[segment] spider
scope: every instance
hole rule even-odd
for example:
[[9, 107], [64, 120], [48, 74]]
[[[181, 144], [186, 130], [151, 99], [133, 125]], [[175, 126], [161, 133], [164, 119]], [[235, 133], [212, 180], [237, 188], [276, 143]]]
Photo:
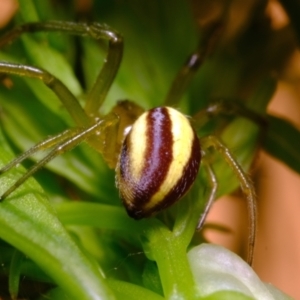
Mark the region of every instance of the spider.
[[[41, 141], [6, 165], [0, 170], [1, 174], [10, 170], [29, 157], [40, 150], [51, 149], [41, 160], [36, 163], [8, 189], [0, 196], [2, 201], [12, 193], [30, 177], [54, 158], [73, 148], [84, 141], [101, 153], [108, 166], [116, 169], [116, 183], [120, 192], [120, 196], [129, 215], [136, 219], [149, 217], [170, 206], [188, 192], [197, 175], [201, 159], [210, 179], [211, 191], [204, 211], [200, 217], [197, 229], [201, 229], [208, 212], [215, 198], [217, 189], [217, 180], [212, 168], [205, 160], [206, 150], [212, 147], [222, 155], [237, 177], [248, 202], [250, 231], [247, 262], [251, 265], [255, 240], [256, 222], [256, 210], [254, 190], [248, 177], [226, 146], [214, 135], [198, 138], [187, 117], [168, 105], [175, 102], [173, 98], [179, 98], [184, 91], [188, 82], [197, 69], [204, 54], [197, 51], [190, 56], [187, 62], [179, 72], [170, 90], [165, 102], [165, 106], [155, 108], [146, 112], [138, 105], [130, 101], [121, 101], [106, 115], [100, 115], [98, 112], [102, 105], [117, 72], [122, 58], [123, 46], [123, 40], [121, 35], [107, 25], [95, 23], [90, 24], [52, 21], [43, 23], [30, 23], [19, 26], [5, 34], [0, 40], [0, 47], [12, 42], [22, 34], [29, 32], [48, 31], [54, 31], [108, 41], [108, 50], [106, 59], [94, 85], [88, 93], [84, 108], [67, 87], [57, 78], [45, 70], [32, 66], [7, 62], [0, 62], [0, 73], [27, 77], [39, 79], [54, 92], [73, 119], [77, 126], [68, 129], [61, 133]], [[195, 124], [201, 124], [201, 112], [194, 116]]]

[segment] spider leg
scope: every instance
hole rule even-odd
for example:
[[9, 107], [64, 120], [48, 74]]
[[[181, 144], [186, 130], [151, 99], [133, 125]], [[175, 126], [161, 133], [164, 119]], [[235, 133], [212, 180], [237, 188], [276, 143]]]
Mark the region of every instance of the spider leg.
[[222, 155], [235, 174], [238, 179], [240, 183], [241, 188], [247, 199], [248, 206], [249, 222], [248, 252], [247, 261], [251, 266], [253, 260], [253, 255], [255, 243], [256, 233], [256, 228], [257, 212], [255, 195], [254, 188], [251, 181], [241, 167], [236, 161], [233, 156], [228, 149], [217, 137], [213, 136], [208, 136], [201, 139], [201, 143], [204, 150], [212, 147]]
[[81, 131], [82, 131], [82, 128], [76, 127], [78, 128], [73, 128], [66, 130], [63, 132], [57, 135], [48, 137], [48, 138], [36, 144], [26, 151], [17, 157], [0, 169], [0, 174], [2, 174], [8, 171], [16, 166], [21, 163], [29, 157], [40, 151], [49, 149], [56, 145], [65, 141], [68, 139], [72, 138]]
[[186, 90], [189, 84], [193, 78], [203, 61], [203, 54], [201, 53], [196, 52], [191, 54], [188, 58], [185, 63], [179, 71], [173, 81], [170, 89], [169, 90], [164, 102], [164, 105], [169, 106], [173, 106], [179, 102]]
[[[28, 32], [48, 31], [65, 32], [71, 34], [85, 37], [88, 36], [97, 40], [108, 40], [108, 53], [101, 70], [94, 85], [88, 94], [86, 98], [85, 112], [90, 116], [95, 116], [103, 102], [119, 68], [123, 52], [123, 39], [120, 34], [105, 24], [94, 23], [90, 24], [69, 22], [51, 21], [52, 22], [36, 23], [28, 23], [15, 28], [3, 36], [0, 40], [0, 48], [16, 39], [22, 34]], [[73, 108], [68, 102], [67, 104], [63, 103], [73, 117]], [[87, 125], [84, 123], [76, 123], [79, 125]], [[69, 100], [74, 103], [74, 101], [70, 98]], [[24, 77], [26, 75], [24, 71], [23, 73]], [[62, 100], [62, 97], [58, 97]]]
[[66, 108], [72, 117], [79, 126], [86, 126], [91, 122], [75, 97], [67, 87], [57, 78], [45, 70], [31, 66], [18, 64], [16, 63], [0, 62], [0, 73], [9, 74], [33, 78], [43, 81], [45, 85], [49, 87], [57, 96]]
[[[42, 159], [34, 165], [21, 177], [7, 190], [0, 196], [0, 201], [2, 201], [6, 198], [21, 185], [29, 178], [40, 169], [57, 156], [62, 154], [65, 152], [70, 150], [75, 147], [83, 141], [88, 140], [91, 136], [96, 135], [106, 128], [108, 126], [110, 126], [111, 122], [114, 122], [115, 117], [111, 115], [107, 117], [98, 121], [91, 126], [84, 128], [73, 128], [74, 132], [70, 129], [67, 135], [69, 135], [68, 137], [63, 134], [58, 136], [57, 141], [61, 141], [55, 145], [53, 149]], [[49, 143], [49, 145], [54, 141], [50, 139], [46, 140], [44, 146]], [[34, 153], [36, 149], [34, 145], [33, 150]], [[69, 136], [72, 134], [72, 137]], [[31, 150], [26, 151], [30, 152]]]
[[218, 186], [218, 184], [216, 176], [212, 168], [209, 164], [204, 162], [203, 165], [205, 168], [209, 178], [210, 190], [209, 196], [204, 210], [199, 219], [197, 227], [197, 230], [201, 230], [201, 229], [203, 226], [205, 220], [211, 208], [213, 203], [216, 198], [216, 194]]
[[179, 71], [176, 76], [169, 90], [164, 102], [164, 105], [169, 106], [175, 106], [179, 102], [186, 90], [188, 86], [198, 70], [202, 65], [204, 61], [214, 50], [218, 41], [223, 30], [223, 24], [220, 22], [216, 22], [207, 27], [203, 32], [203, 35], [197, 48], [188, 58], [185, 63]]
[[209, 105], [205, 108], [196, 113], [193, 117], [193, 123], [195, 127], [200, 128], [212, 118], [217, 117], [221, 115], [226, 116], [240, 116], [250, 120], [254, 123], [259, 125], [261, 128], [265, 128], [267, 125], [267, 120], [260, 114], [248, 108], [240, 102], [232, 99], [216, 99], [218, 100], [211, 101]]
[[[0, 62], [0, 73], [10, 74], [29, 77], [41, 80], [55, 93], [67, 109], [79, 127], [88, 127], [96, 120], [91, 120], [87, 115], [77, 100], [67, 87], [57, 78], [45, 70], [38, 68], [26, 65], [15, 64], [15, 63]], [[107, 147], [103, 147], [103, 143], [99, 137], [89, 138], [89, 143], [97, 150], [103, 154], [105, 159], [111, 167], [115, 165], [116, 158], [111, 158], [112, 154], [108, 153]], [[115, 121], [110, 124], [115, 125], [116, 129], [111, 128], [114, 126], [108, 126], [112, 137], [114, 136], [114, 132], [117, 130], [116, 121], [116, 115], [113, 113], [111, 113], [109, 118], [113, 118]], [[107, 145], [108, 143], [112, 144], [112, 138], [105, 144]], [[38, 144], [37, 147], [44, 147]], [[28, 157], [25, 151], [24, 156]], [[70, 133], [65, 133], [66, 137]], [[110, 148], [113, 153], [112, 145]], [[51, 137], [50, 140], [45, 142], [50, 143]], [[31, 147], [31, 149], [27, 151], [33, 151]], [[104, 149], [107, 152], [103, 153]], [[59, 134], [57, 138], [59, 141]], [[20, 157], [16, 159], [21, 159]], [[72, 130], [75, 132], [75, 129]], [[55, 140], [52, 142], [55, 143]], [[108, 134], [104, 135], [107, 136]], [[43, 146], [47, 147], [46, 145]]]

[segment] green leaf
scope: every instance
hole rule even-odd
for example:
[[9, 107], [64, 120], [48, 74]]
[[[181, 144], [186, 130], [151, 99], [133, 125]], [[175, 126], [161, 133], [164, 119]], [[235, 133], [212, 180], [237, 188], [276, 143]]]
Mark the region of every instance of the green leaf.
[[300, 24], [299, 17], [300, 5], [300, 1], [298, 0], [281, 0], [280, 2], [286, 11], [291, 21], [295, 31], [298, 41], [298, 46], [300, 42]]
[[[55, 212], [44, 195], [41, 189], [34, 179], [29, 179], [8, 198], [1, 203], [0, 216], [0, 237], [18, 249], [34, 261], [59, 285], [74, 299], [113, 299], [112, 294], [105, 284], [103, 276], [98, 266], [91, 262], [81, 251], [57, 218]], [[0, 193], [2, 193], [14, 183], [16, 177], [19, 177], [24, 171], [18, 168], [2, 175], [1, 180]], [[9, 160], [9, 154], [1, 146], [0, 150], [1, 156], [1, 166]]]
[[124, 300], [141, 300], [139, 299], [148, 300], [161, 300], [166, 299], [161, 296], [151, 291], [139, 286], [126, 282], [114, 280], [108, 280], [109, 286], [113, 289], [117, 296], [117, 299]]
[[[169, 0], [161, 1], [159, 0], [147, 1], [128, 0], [116, 3], [109, 0], [95, 2], [95, 19], [105, 22], [121, 33], [124, 38], [124, 53], [121, 66], [107, 99], [105, 105], [109, 104], [111, 106], [117, 99], [130, 99], [148, 108], [162, 104], [176, 73], [185, 61], [187, 56], [195, 49], [198, 42], [198, 36], [188, 2], [180, 0]], [[95, 61], [94, 66], [99, 66], [99, 61], [94, 55], [90, 55], [85, 60], [90, 60]]]
[[91, 226], [106, 229], [119, 230], [129, 232], [142, 233], [147, 227], [147, 220], [143, 220], [137, 221], [131, 218], [129, 218], [123, 207], [117, 207], [110, 205], [106, 205], [97, 203], [81, 202], [64, 202], [56, 205], [56, 210], [60, 220], [63, 224], [68, 225], [80, 225]]
[[[263, 285], [258, 279], [246, 281], [245, 275], [254, 273], [249, 267], [237, 262], [233, 254], [226, 255], [230, 269], [223, 265], [224, 251], [201, 253], [202, 261], [200, 265], [197, 255], [188, 262], [186, 251], [194, 233], [200, 209], [203, 205], [203, 192], [207, 183], [200, 180], [193, 192], [171, 209], [155, 218], [137, 222], [128, 218], [123, 208], [111, 205], [120, 202], [114, 184], [114, 176], [94, 150], [83, 146], [56, 159], [49, 166], [50, 170], [62, 175], [68, 186], [59, 198], [61, 202], [53, 208], [48, 202], [39, 186], [31, 179], [0, 205], [0, 236], [32, 259], [38, 265], [27, 266], [26, 274], [42, 269], [34, 279], [40, 281], [47, 279], [42, 270], [59, 285], [48, 293], [46, 299], [98, 299], [112, 299], [111, 288], [118, 299], [161, 299], [162, 289], [166, 297], [194, 299], [198, 292], [208, 299], [248, 299], [264, 293], [277, 299], [288, 299], [283, 295]], [[104, 112], [119, 99], [130, 98], [145, 107], [161, 105], [174, 77], [189, 53], [193, 50], [198, 40], [187, 2], [182, 0], [150, 1], [138, 1], [134, 0], [118, 1], [94, 1], [94, 20], [105, 21], [124, 35], [125, 43], [125, 52], [120, 70], [103, 108]], [[3, 123], [12, 144], [21, 151], [50, 134], [58, 133], [74, 124], [52, 92], [41, 84], [25, 78], [13, 80], [13, 88], [0, 92], [0, 101], [3, 108]], [[56, 34], [43, 33], [28, 35], [8, 48], [11, 54], [18, 53], [20, 59], [45, 68], [60, 77], [77, 96], [81, 93], [81, 88], [73, 72], [74, 52], [70, 51], [74, 43], [64, 35], [57, 35], [60, 42], [55, 43]], [[211, 57], [205, 67], [199, 72], [203, 81], [194, 80], [193, 93], [186, 93], [182, 108], [203, 107], [212, 96], [234, 97], [238, 87], [242, 85], [239, 62], [230, 57]], [[222, 136], [232, 151], [237, 154], [242, 165], [246, 167], [250, 166], [256, 143], [257, 129], [242, 119], [237, 119], [227, 127]], [[82, 71], [82, 81], [90, 88], [106, 54], [106, 43], [97, 43], [92, 40], [79, 40], [78, 55], [82, 60], [82, 66], [76, 61], [76, 75]], [[252, 96], [255, 110], [262, 113], [274, 88], [274, 81], [267, 81]], [[47, 8], [42, 9], [44, 20], [59, 16], [74, 20], [73, 7], [66, 11], [62, 8], [70, 6], [62, 2], [47, 12]], [[216, 166], [219, 177], [221, 193], [236, 187], [236, 180], [222, 170], [222, 164], [217, 161]], [[31, 0], [20, 0], [22, 20], [31, 21], [40, 19]], [[19, 168], [3, 175], [1, 190], [11, 185], [24, 172]], [[147, 288], [136, 285], [141, 283], [143, 264], [147, 258], [155, 268], [147, 268]], [[72, 197], [83, 198], [106, 202], [111, 204], [66, 201], [67, 196]], [[104, 281], [99, 264], [111, 279]], [[136, 252], [143, 259], [130, 263]], [[46, 172], [55, 183], [58, 178], [51, 172]], [[4, 151], [1, 159], [9, 160]], [[64, 226], [73, 234], [71, 239]], [[63, 38], [63, 47], [58, 46]], [[65, 186], [61, 184], [59, 189], [63, 190]], [[59, 192], [51, 190], [50, 195]], [[237, 273], [232, 272], [234, 268], [238, 268]]]
[[163, 295], [163, 291], [156, 263], [148, 260], [144, 268], [143, 275], [143, 285], [149, 289], [152, 290], [161, 295]]
[[245, 296], [246, 295], [237, 292], [227, 291], [220, 291], [222, 292], [217, 292], [210, 295], [200, 299], [207, 300], [255, 300], [251, 297]]
[[[29, 60], [35, 65], [45, 69], [58, 78], [72, 91], [74, 95], [79, 96], [82, 92], [81, 87], [70, 65], [67, 61], [65, 57], [60, 53], [54, 49], [48, 46], [47, 39], [46, 37], [43, 41], [37, 42], [32, 36], [26, 35], [22, 35], [21, 39], [23, 43], [24, 49], [26, 53]], [[21, 8], [19, 11], [19, 17], [25, 22], [30, 22], [37, 21], [37, 14], [33, 6], [31, 1], [18, 0]], [[38, 35], [40, 36], [47, 37], [44, 33]]]
[[12, 299], [17, 299], [17, 294], [18, 296], [20, 278], [22, 262], [24, 258], [24, 254], [17, 250], [15, 250], [11, 261], [9, 273], [9, 292]]
[[263, 146], [266, 151], [273, 156], [283, 162], [293, 170], [300, 174], [300, 153], [299, 149], [300, 143], [300, 131], [294, 126], [286, 120], [274, 116], [268, 115], [268, 126], [263, 142]]
[[291, 300], [289, 296], [282, 294], [277, 294], [273, 292], [262, 282], [251, 267], [237, 255], [220, 246], [208, 244], [202, 244], [191, 249], [188, 253], [189, 262], [196, 282], [199, 294], [203, 297], [208, 297], [207, 299], [218, 299], [220, 298], [209, 297], [215, 293], [220, 293], [226, 291], [240, 293], [244, 296], [233, 298], [231, 299], [249, 299], [280, 300]]

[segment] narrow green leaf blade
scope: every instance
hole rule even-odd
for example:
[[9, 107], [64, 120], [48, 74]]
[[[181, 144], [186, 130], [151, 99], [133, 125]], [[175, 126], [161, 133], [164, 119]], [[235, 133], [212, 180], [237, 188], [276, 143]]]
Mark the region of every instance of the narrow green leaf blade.
[[268, 115], [268, 129], [265, 136], [263, 144], [264, 149], [270, 154], [283, 162], [292, 169], [298, 173], [300, 173], [300, 131], [296, 129], [293, 125], [286, 120], [274, 116]]
[[[21, 251], [35, 262], [42, 269], [73, 299], [114, 299], [110, 290], [105, 284], [103, 276], [98, 266], [90, 261], [82, 252], [70, 236], [57, 218], [54, 210], [47, 200], [42, 191], [34, 179], [30, 179], [0, 204], [0, 237]], [[0, 189], [0, 193], [2, 193], [15, 182], [16, 178], [20, 176], [23, 172], [18, 168], [2, 175]], [[9, 160], [8, 152], [0, 148], [1, 158], [1, 164]]]

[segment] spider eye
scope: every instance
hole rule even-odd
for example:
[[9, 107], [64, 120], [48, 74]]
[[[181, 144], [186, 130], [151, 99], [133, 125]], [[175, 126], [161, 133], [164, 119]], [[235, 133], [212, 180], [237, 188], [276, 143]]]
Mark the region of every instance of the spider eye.
[[159, 211], [171, 205], [182, 197], [189, 189], [193, 183], [197, 175], [201, 157], [199, 141], [187, 118], [182, 114], [176, 110], [168, 107], [158, 107], [146, 112], [139, 117], [133, 125], [123, 143], [116, 172], [116, 179], [121, 198], [129, 215], [136, 219], [150, 216]]

